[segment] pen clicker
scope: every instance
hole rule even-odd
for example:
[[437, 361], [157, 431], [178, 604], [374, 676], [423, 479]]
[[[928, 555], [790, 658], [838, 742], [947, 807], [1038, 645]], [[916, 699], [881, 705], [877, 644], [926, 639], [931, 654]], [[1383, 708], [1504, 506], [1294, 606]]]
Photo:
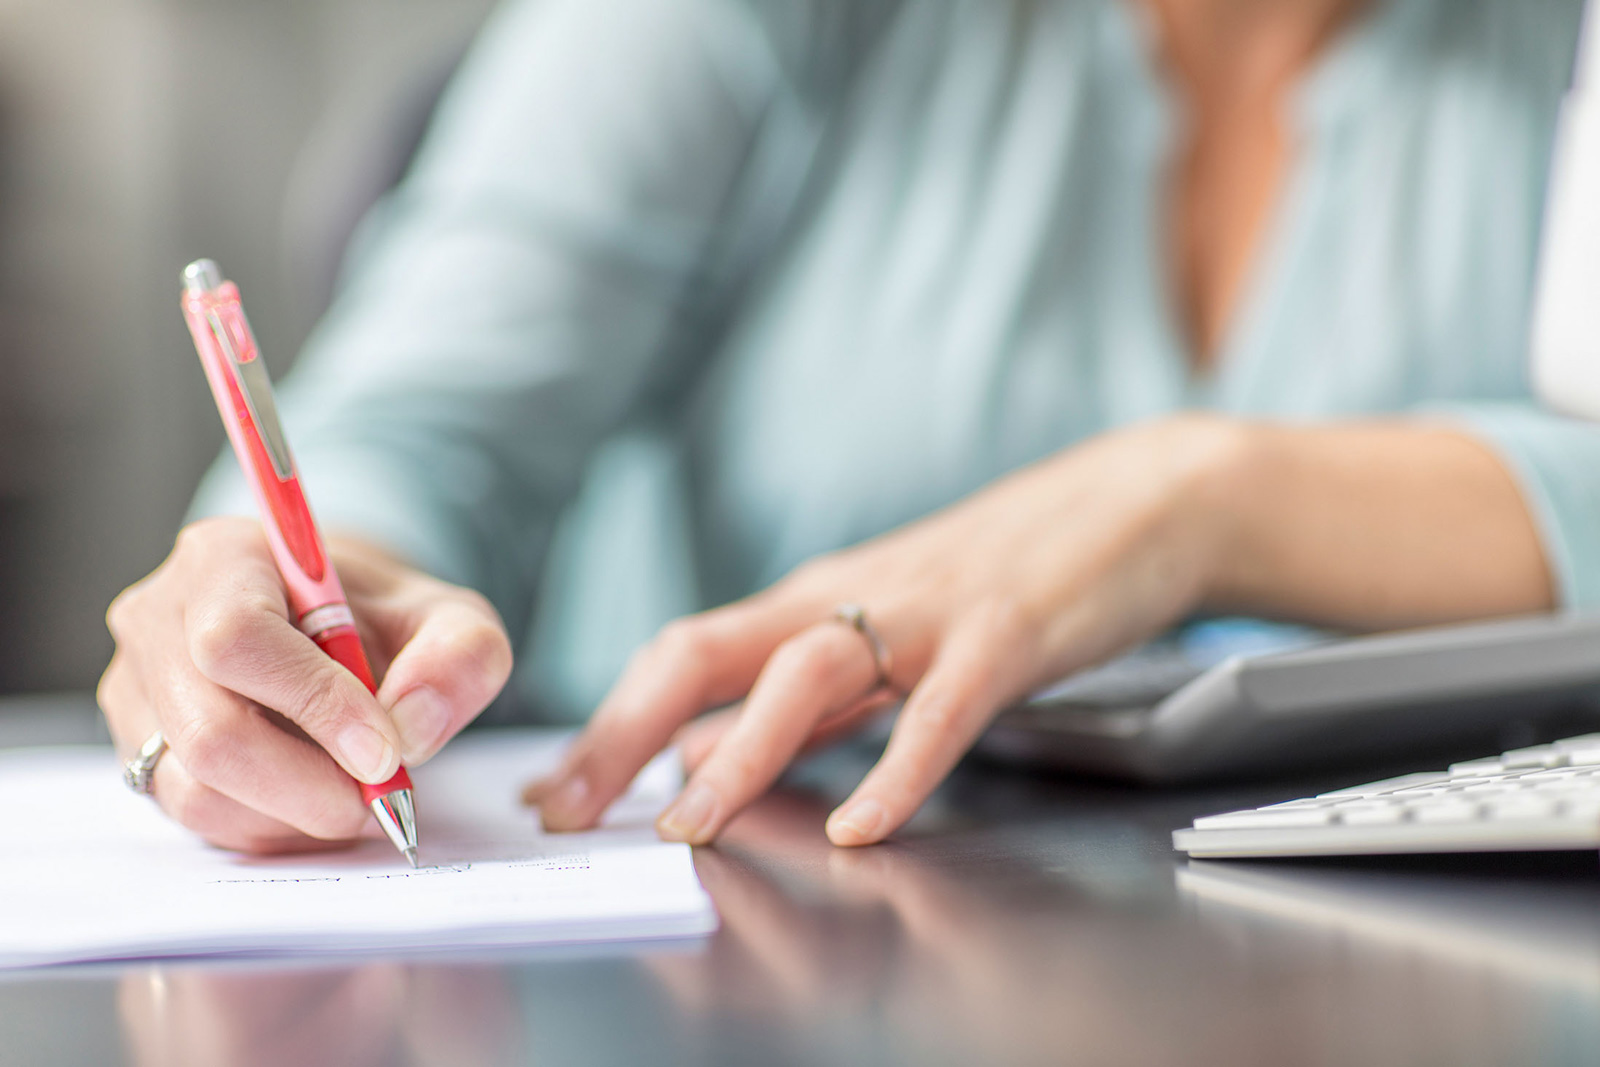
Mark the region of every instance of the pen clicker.
[[[303, 493], [287, 440], [279, 421], [268, 374], [243, 311], [237, 286], [223, 278], [216, 262], [202, 258], [184, 269], [182, 307], [231, 444], [254, 496], [274, 560], [283, 579], [293, 620], [325, 653], [348, 669], [374, 694], [377, 687], [342, 588]], [[414, 868], [417, 864], [417, 834], [411, 781], [403, 765], [390, 780], [378, 785], [360, 784], [362, 796], [386, 834]]]

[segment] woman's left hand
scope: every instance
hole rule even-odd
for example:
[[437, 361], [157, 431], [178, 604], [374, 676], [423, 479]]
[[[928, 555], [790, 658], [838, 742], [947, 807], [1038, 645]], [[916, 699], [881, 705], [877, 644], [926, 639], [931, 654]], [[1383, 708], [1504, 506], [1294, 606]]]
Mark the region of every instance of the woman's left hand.
[[[671, 623], [636, 654], [556, 773], [527, 790], [550, 830], [590, 827], [648, 760], [681, 733], [692, 777], [656, 825], [665, 839], [702, 843], [712, 840], [736, 813], [769, 787], [801, 749], [839, 737], [905, 695], [883, 758], [827, 821], [827, 835], [838, 846], [881, 841], [911, 816], [999, 711], [1037, 688], [1154, 636], [1200, 604], [1228, 533], [1223, 495], [1250, 431], [1223, 419], [1187, 415], [1115, 431], [1016, 472], [942, 512], [866, 543], [810, 561], [771, 588], [741, 601]], [[872, 642], [833, 614], [844, 603], [858, 605], [890, 654], [886, 680]], [[741, 700], [741, 706], [684, 726], [703, 712]]]

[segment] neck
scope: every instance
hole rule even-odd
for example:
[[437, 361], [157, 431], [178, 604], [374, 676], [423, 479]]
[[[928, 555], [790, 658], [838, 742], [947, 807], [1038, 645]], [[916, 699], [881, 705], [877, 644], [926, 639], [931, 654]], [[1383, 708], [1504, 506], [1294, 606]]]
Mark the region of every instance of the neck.
[[1133, 0], [1151, 14], [1156, 31], [1155, 52], [1169, 78], [1197, 102], [1280, 89], [1297, 78], [1335, 35], [1368, 6], [1368, 0]]

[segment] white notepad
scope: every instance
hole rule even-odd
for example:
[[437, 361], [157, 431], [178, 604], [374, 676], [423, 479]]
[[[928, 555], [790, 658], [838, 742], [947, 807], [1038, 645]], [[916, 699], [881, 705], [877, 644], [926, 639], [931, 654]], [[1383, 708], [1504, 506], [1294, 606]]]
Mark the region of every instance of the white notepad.
[[682, 780], [676, 762], [664, 757], [646, 769], [600, 830], [579, 834], [544, 834], [516, 796], [524, 781], [553, 766], [567, 735], [543, 731], [496, 731], [459, 738], [431, 763], [414, 771], [423, 868], [413, 871], [387, 841], [373, 840], [346, 852], [279, 858], [251, 858], [206, 847], [120, 783], [120, 768], [108, 749], [87, 746], [0, 751], [0, 966], [218, 954], [309, 954], [515, 946], [614, 939], [694, 936], [716, 929], [716, 913], [695, 874], [688, 846], [659, 842], [650, 823]]

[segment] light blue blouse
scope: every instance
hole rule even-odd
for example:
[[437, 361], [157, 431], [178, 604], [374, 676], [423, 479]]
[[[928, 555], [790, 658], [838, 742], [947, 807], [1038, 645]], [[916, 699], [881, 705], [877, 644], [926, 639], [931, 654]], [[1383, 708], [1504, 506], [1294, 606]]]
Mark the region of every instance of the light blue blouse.
[[[1388, 0], [1344, 36], [1306, 80], [1289, 116], [1300, 142], [1294, 168], [1213, 373], [1191, 374], [1163, 260], [1163, 182], [1180, 120], [1153, 70], [1136, 7], [1122, 0], [873, 2], [869, 0], [520, 0], [500, 11], [450, 93], [412, 174], [365, 225], [340, 298], [282, 389], [286, 420], [314, 506], [327, 527], [357, 530], [491, 596], [524, 649], [515, 688], [561, 716], [586, 713], [633, 647], [671, 616], [756, 591], [801, 561], [924, 515], [1017, 466], [1117, 425], [1193, 407], [1297, 421], [1422, 410], [1472, 429], [1499, 451], [1526, 491], [1568, 605], [1600, 605], [1600, 431], [1542, 412], [1530, 398], [1524, 366], [1532, 270], [1555, 112], [1571, 64], [1580, 0]], [[198, 511], [250, 510], [229, 460], [203, 486]]]

